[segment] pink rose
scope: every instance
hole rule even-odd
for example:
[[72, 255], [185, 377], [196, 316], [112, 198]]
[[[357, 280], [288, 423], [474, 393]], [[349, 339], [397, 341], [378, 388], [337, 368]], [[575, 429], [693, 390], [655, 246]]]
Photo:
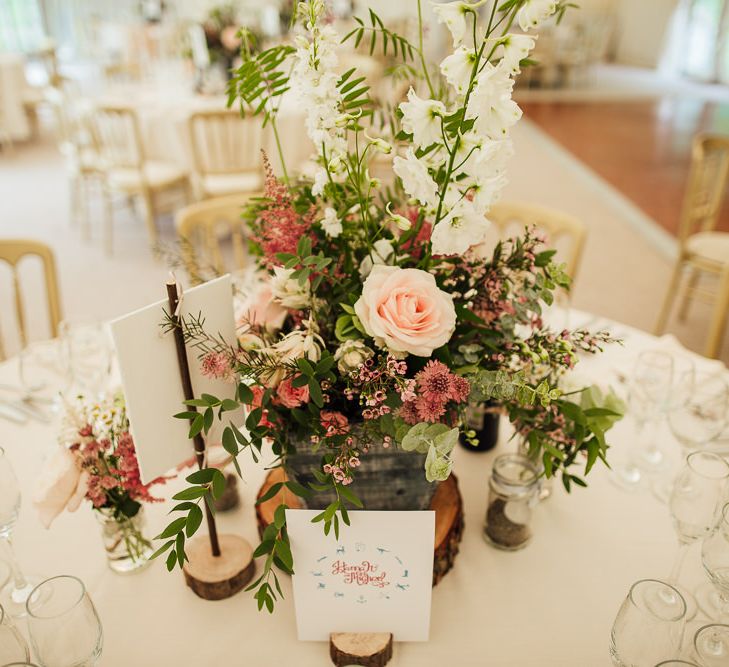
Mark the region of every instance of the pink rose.
[[257, 325], [261, 326], [270, 331], [275, 331], [281, 329], [289, 312], [277, 302], [274, 301], [270, 285], [265, 283], [258, 289], [250, 302], [243, 307], [243, 314], [239, 322], [239, 326], [244, 324]]
[[281, 404], [288, 408], [296, 408], [309, 401], [309, 389], [307, 384], [300, 387], [293, 387], [293, 378], [289, 377], [280, 382], [276, 392]]
[[88, 475], [80, 471], [75, 453], [64, 447], [57, 447], [47, 460], [38, 479], [33, 499], [33, 503], [39, 515], [40, 520], [44, 527], [49, 528], [55, 518], [65, 509], [75, 512], [86, 493], [88, 486]]
[[327, 436], [340, 435], [346, 434], [349, 430], [349, 423], [347, 417], [338, 411], [322, 410], [320, 413], [320, 418], [321, 424], [325, 431]]
[[383, 345], [393, 352], [405, 352], [418, 356], [429, 357], [433, 351], [448, 342], [454, 331], [456, 323], [456, 314], [451, 296], [439, 289], [433, 275], [418, 269], [404, 269], [392, 266], [375, 265], [364, 283], [361, 298], [354, 304], [355, 311], [367, 333], [373, 337], [378, 345]]

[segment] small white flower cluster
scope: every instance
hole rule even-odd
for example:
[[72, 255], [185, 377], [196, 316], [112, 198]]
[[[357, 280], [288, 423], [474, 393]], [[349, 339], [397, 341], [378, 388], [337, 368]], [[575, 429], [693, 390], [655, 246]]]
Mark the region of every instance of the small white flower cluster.
[[[311, 0], [300, 5], [298, 10], [308, 17], [305, 26], [308, 35], [300, 35], [295, 39], [297, 47], [291, 81], [307, 114], [306, 122], [307, 132], [316, 148], [319, 157], [325, 160], [332, 175], [342, 175], [344, 171], [342, 160], [347, 154], [346, 135], [340, 112], [342, 96], [337, 86], [338, 77], [336, 70], [338, 59], [336, 52], [338, 37], [336, 32], [330, 25], [322, 25], [320, 20], [327, 9], [323, 0]], [[329, 177], [325, 168], [321, 166], [316, 170], [313, 195], [320, 195]]]
[[[403, 130], [413, 135], [413, 143], [404, 156], [394, 158], [393, 168], [407, 194], [422, 205], [428, 215], [436, 217], [431, 237], [433, 254], [446, 255], [462, 254], [469, 248], [482, 242], [490, 224], [486, 214], [506, 184], [505, 167], [514, 150], [508, 131], [521, 117], [521, 111], [512, 98], [514, 75], [519, 73], [519, 64], [535, 46], [535, 36], [510, 34], [497, 39], [489, 38], [480, 59], [476, 47], [463, 44], [468, 25], [478, 4], [458, 1], [432, 5], [438, 20], [446, 25], [452, 34], [454, 51], [440, 63], [440, 70], [454, 92], [454, 106], [450, 110], [440, 101], [420, 98], [412, 88], [408, 91], [408, 100], [400, 104]], [[537, 25], [557, 9], [557, 1], [529, 0], [520, 10], [518, 18], [523, 29]], [[473, 121], [471, 129], [456, 138], [449, 138], [445, 130], [447, 119], [462, 110], [464, 119]], [[443, 168], [448, 175], [448, 186], [440, 189], [433, 175]], [[419, 157], [416, 153], [418, 149], [426, 152]]]

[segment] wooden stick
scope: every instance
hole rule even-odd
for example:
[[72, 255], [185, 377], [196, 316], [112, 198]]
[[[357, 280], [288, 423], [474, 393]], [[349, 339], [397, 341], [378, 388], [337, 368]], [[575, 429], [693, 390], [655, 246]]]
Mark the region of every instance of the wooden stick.
[[[183, 332], [179, 318], [176, 313], [179, 302], [179, 297], [176, 284], [173, 280], [166, 283], [170, 313], [170, 317], [174, 325], [174, 335], [181, 380], [185, 400], [192, 400], [194, 397]], [[204, 502], [206, 519], [210, 541], [212, 555], [218, 557], [221, 553], [215, 520], [214, 516], [207, 502]], [[193, 439], [194, 447], [199, 469], [204, 468], [206, 444], [200, 432]], [[196, 406], [187, 406], [186, 411], [197, 412]]]

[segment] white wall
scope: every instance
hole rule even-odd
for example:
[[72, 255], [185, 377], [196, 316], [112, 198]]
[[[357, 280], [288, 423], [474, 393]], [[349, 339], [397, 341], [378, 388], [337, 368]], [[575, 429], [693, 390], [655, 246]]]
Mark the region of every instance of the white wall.
[[618, 28], [616, 58], [619, 63], [653, 68], [657, 67], [666, 48], [666, 42], [668, 37], [670, 20], [678, 5], [680, 0], [617, 0], [617, 22]]

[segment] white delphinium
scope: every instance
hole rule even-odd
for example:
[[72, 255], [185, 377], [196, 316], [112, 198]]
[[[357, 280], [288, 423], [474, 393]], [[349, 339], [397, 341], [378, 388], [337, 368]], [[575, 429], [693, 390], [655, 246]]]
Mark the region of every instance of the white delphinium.
[[408, 148], [405, 158], [398, 156], [393, 159], [393, 172], [401, 179], [404, 190], [410, 196], [417, 200], [424, 206], [433, 208], [437, 205], [438, 197], [438, 190], [437, 185], [429, 173], [427, 165], [416, 157], [413, 148]]
[[420, 148], [425, 148], [431, 145], [442, 141], [441, 119], [446, 113], [446, 106], [440, 101], [428, 99], [420, 99], [411, 86], [407, 95], [408, 101], [400, 104], [399, 108], [403, 114], [402, 121], [402, 126], [405, 131], [413, 135], [414, 142]]
[[333, 208], [327, 207], [324, 213], [324, 218], [320, 221], [323, 231], [331, 238], [336, 238], [343, 232], [342, 224]]
[[478, 133], [491, 139], [497, 139], [505, 137], [509, 129], [520, 119], [522, 114], [521, 110], [511, 97], [514, 83], [507, 71], [487, 63], [480, 72], [466, 108], [466, 118], [475, 120], [474, 127]]
[[309, 282], [307, 281], [302, 285], [297, 279], [290, 277], [295, 270], [277, 266], [273, 268], [274, 274], [270, 282], [270, 287], [272, 295], [275, 301], [288, 308], [299, 309], [305, 308], [310, 305], [311, 295]]
[[462, 42], [467, 29], [467, 22], [468, 14], [472, 12], [475, 5], [459, 0], [453, 2], [441, 3], [431, 2], [431, 5], [438, 21], [446, 26], [452, 35], [454, 48], [459, 46]]
[[[309, 18], [306, 23], [307, 37], [299, 36], [296, 41], [297, 47], [291, 81], [307, 114], [306, 119], [307, 132], [319, 155], [329, 166], [329, 171], [335, 175], [342, 174], [344, 168], [337, 168], [347, 151], [346, 132], [340, 124], [342, 96], [337, 86], [338, 76], [336, 69], [338, 60], [336, 50], [338, 39], [336, 31], [330, 26], [320, 26], [319, 20], [326, 10], [323, 0], [312, 0], [305, 8]], [[313, 193], [320, 195], [329, 177], [325, 167], [320, 166], [315, 175]]]
[[518, 21], [522, 30], [527, 31], [532, 28], [536, 27], [555, 13], [559, 4], [557, 0], [528, 0], [521, 8], [518, 13]]
[[510, 33], [500, 40], [499, 47], [496, 52], [496, 55], [501, 57], [499, 67], [513, 75], [520, 73], [520, 64], [522, 60], [526, 59], [534, 48], [536, 43], [536, 36], [513, 34]]
[[374, 242], [373, 247], [368, 256], [363, 259], [360, 264], [359, 271], [361, 277], [366, 278], [371, 272], [374, 265], [390, 265], [394, 264], [395, 258], [395, 252], [392, 243], [386, 239], [380, 239]]
[[463, 197], [459, 202], [455, 204], [446, 217], [434, 226], [431, 237], [433, 255], [457, 255], [465, 253], [469, 248], [483, 242], [491, 223], [477, 210], [472, 201]]
[[463, 46], [454, 49], [454, 53], [446, 57], [440, 64], [440, 71], [446, 79], [455, 89], [460, 96], [465, 95], [470, 82], [476, 60], [476, 52]]

